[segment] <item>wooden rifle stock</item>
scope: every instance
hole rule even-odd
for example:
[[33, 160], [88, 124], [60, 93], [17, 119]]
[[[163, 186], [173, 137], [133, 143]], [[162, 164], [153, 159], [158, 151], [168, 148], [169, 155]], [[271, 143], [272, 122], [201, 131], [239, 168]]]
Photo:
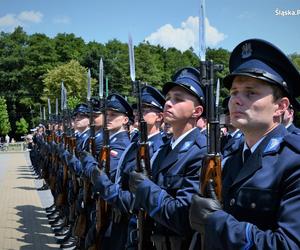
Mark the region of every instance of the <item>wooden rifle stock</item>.
[[[222, 193], [221, 168], [221, 156], [218, 154], [214, 155], [206, 155], [204, 159], [203, 160], [203, 164], [201, 169], [200, 180], [201, 185], [200, 189], [200, 193], [206, 197], [215, 198], [217, 198], [220, 202], [221, 200]], [[216, 197], [210, 197], [211, 195], [210, 191], [209, 182], [210, 184], [212, 179], [213, 184], [214, 192], [215, 190]]]

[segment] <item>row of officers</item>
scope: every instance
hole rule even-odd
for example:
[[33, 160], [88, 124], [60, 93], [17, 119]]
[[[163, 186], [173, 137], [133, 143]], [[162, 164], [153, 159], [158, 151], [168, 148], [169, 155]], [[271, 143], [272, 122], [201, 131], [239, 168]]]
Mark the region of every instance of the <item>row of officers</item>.
[[[89, 124], [89, 107], [82, 103], [73, 110], [75, 132], [66, 146], [56, 130], [56, 140], [46, 140], [41, 131], [36, 133], [31, 158], [35, 170], [41, 174], [50, 188], [55, 201], [54, 205], [46, 209], [50, 223], [62, 248], [81, 249], [156, 249], [160, 250], [207, 249], [300, 249], [300, 131], [292, 123], [293, 112], [300, 108], [296, 98], [300, 95], [300, 74], [283, 52], [269, 42], [258, 39], [249, 39], [236, 46], [231, 55], [229, 64], [230, 72], [222, 81], [230, 93], [225, 106], [227, 133], [222, 136], [222, 196], [220, 200], [199, 195], [199, 177], [203, 159], [207, 153], [207, 134], [198, 127], [205, 112], [205, 95], [198, 70], [191, 67], [182, 68], [174, 74], [170, 82], [165, 83], [161, 92], [150, 86], [144, 86], [141, 90], [142, 116], [147, 125], [149, 154], [151, 167], [151, 177], [136, 170], [139, 133], [134, 128], [130, 134], [128, 128], [135, 123], [133, 109], [121, 95], [113, 94], [107, 97], [106, 108], [106, 122], [109, 135], [109, 171], [101, 166], [97, 157], [105, 145], [105, 134], [103, 130], [103, 110], [95, 100], [93, 107], [93, 118], [95, 126], [95, 154], [88, 153], [90, 133]], [[165, 123], [163, 133], [161, 127]]]

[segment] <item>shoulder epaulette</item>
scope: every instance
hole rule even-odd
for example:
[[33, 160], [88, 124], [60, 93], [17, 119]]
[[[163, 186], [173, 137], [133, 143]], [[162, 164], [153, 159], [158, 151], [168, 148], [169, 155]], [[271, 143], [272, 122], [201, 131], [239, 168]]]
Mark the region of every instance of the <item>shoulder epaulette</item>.
[[278, 152], [281, 146], [282, 140], [283, 142], [283, 137], [281, 136], [282, 137], [277, 137], [271, 138], [264, 151], [264, 154]]

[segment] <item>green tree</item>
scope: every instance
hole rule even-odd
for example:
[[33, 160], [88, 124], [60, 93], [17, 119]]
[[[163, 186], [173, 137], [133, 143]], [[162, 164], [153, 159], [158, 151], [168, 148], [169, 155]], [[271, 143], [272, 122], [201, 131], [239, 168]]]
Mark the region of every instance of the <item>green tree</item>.
[[118, 92], [123, 95], [128, 95], [130, 91], [131, 87], [131, 83], [129, 73], [129, 63], [128, 48], [127, 44], [121, 42], [115, 39], [110, 41], [106, 44], [106, 56], [104, 59], [104, 70], [109, 81], [109, 92]]
[[[18, 27], [11, 33], [7, 33], [1, 32], [0, 37], [0, 96], [5, 96], [7, 99], [7, 105], [9, 112], [9, 117], [11, 121], [18, 120], [19, 116], [25, 113], [23, 105], [20, 105], [19, 100], [19, 96], [18, 91], [22, 83], [22, 71], [26, 63], [25, 56], [25, 51], [28, 44], [28, 38], [27, 34], [23, 31], [22, 27]], [[15, 130], [15, 123], [11, 124], [13, 132]]]
[[67, 105], [69, 110], [74, 110], [74, 109], [81, 101], [78, 97], [74, 96], [69, 96], [68, 98]]
[[161, 59], [160, 55], [157, 51], [157, 47], [151, 45], [147, 43], [142, 43], [137, 46], [135, 50], [136, 58], [136, 65], [137, 69], [136, 70], [137, 78], [143, 81], [145, 81], [151, 85], [157, 87], [157, 88], [161, 88], [163, 82], [164, 74], [163, 70], [164, 68], [164, 63]]
[[42, 80], [45, 73], [49, 70], [58, 65], [58, 57], [56, 53], [54, 44], [53, 40], [49, 38], [43, 34], [34, 34], [29, 37], [28, 42], [28, 47], [26, 47], [25, 54], [26, 63], [23, 69], [22, 74], [22, 82], [19, 88], [18, 92], [20, 96], [20, 103], [24, 104], [28, 108], [36, 103], [40, 103], [40, 98], [43, 92], [44, 85]]
[[11, 131], [11, 126], [9, 120], [9, 118], [7, 110], [6, 99], [4, 97], [0, 97], [0, 135], [4, 135], [3, 136], [7, 134]]
[[[86, 46], [85, 50], [80, 61], [81, 65], [87, 68], [90, 68], [91, 72], [91, 76], [96, 79], [99, 79], [99, 66], [100, 58], [102, 58], [105, 62], [106, 60], [106, 49], [104, 45], [93, 41], [94, 42], [89, 42]], [[98, 94], [99, 88], [98, 84], [96, 84], [93, 91], [94, 91], [94, 95]]]
[[29, 125], [26, 120], [22, 117], [21, 117], [19, 121], [16, 121], [16, 133], [20, 135], [24, 135], [24, 134], [28, 133], [28, 129]]
[[[57, 97], [60, 101], [61, 91], [61, 82], [63, 81], [64, 85], [67, 90], [67, 96], [68, 98], [72, 96], [77, 97], [80, 101], [85, 102], [87, 95], [87, 69], [81, 66], [78, 61], [74, 60], [69, 61], [71, 62], [56, 67], [46, 73], [43, 81], [45, 86], [44, 89], [43, 94], [41, 98], [44, 102], [46, 104], [47, 99], [50, 98], [51, 103], [55, 103], [54, 102]], [[95, 84], [96, 80], [92, 79], [92, 89]]]
[[292, 61], [298, 70], [300, 70], [300, 54], [294, 53], [291, 55], [290, 56], [290, 57]]
[[69, 34], [63, 33], [58, 33], [53, 40], [55, 45], [55, 49], [59, 58], [59, 61], [65, 63], [73, 59], [76, 60], [80, 60], [85, 49], [85, 44], [83, 39], [81, 38], [76, 37], [73, 33]]

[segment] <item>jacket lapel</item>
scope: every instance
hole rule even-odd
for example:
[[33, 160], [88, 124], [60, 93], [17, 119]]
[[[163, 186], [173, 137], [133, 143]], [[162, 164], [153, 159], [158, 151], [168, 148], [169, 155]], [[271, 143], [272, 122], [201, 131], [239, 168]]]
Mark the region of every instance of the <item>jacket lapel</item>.
[[[285, 128], [281, 125], [278, 126], [272, 131], [267, 135], [256, 149], [251, 155], [248, 159], [248, 161], [243, 164], [242, 167], [234, 181], [232, 185], [233, 186], [246, 179], [253, 175], [258, 169], [262, 168], [262, 161], [263, 153], [270, 140], [278, 134], [286, 133], [284, 132]], [[242, 150], [239, 151], [240, 156], [240, 158], [242, 154]]]
[[[179, 143], [174, 149], [168, 152], [168, 149], [161, 150], [160, 154], [159, 155], [158, 167], [157, 171], [160, 172], [175, 164], [182, 156], [185, 152], [189, 150], [190, 147], [194, 144], [197, 137], [197, 133], [199, 133], [199, 129], [195, 129], [192, 131], [184, 138]], [[170, 145], [170, 143], [167, 144]]]

